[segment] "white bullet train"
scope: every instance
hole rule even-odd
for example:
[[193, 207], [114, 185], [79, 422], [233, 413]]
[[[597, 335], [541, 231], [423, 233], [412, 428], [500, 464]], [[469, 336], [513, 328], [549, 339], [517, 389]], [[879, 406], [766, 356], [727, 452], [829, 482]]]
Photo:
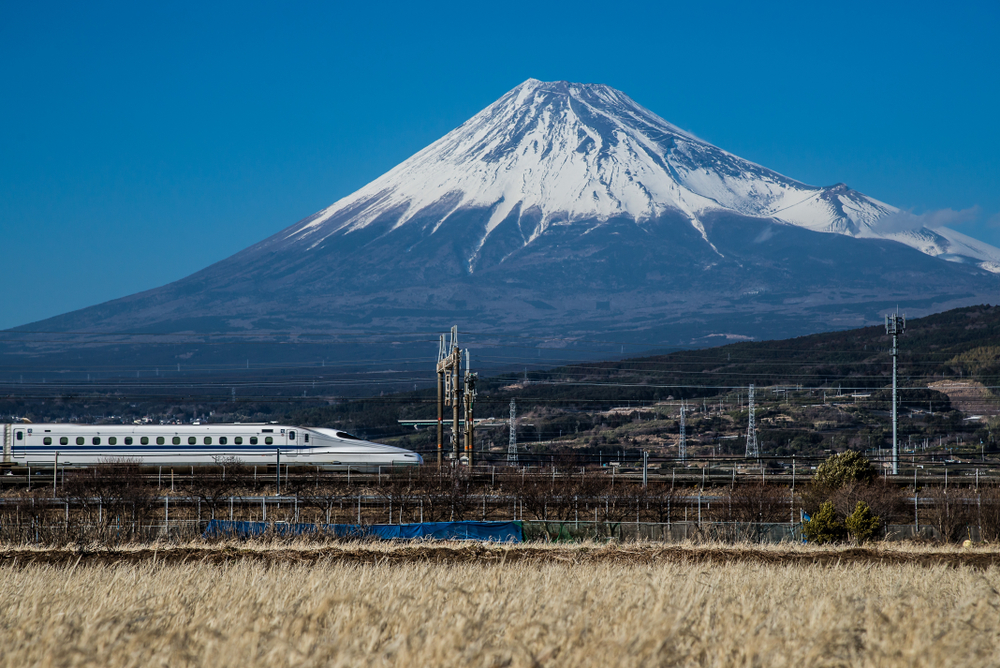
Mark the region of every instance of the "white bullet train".
[[223, 461], [237, 459], [248, 465], [284, 464], [293, 466], [299, 464], [337, 470], [372, 471], [379, 469], [420, 465], [423, 461], [420, 455], [405, 449], [367, 441], [340, 430], [268, 424], [141, 425], [3, 424], [3, 466], [53, 467], [58, 460], [59, 466], [88, 466], [112, 459], [129, 458], [148, 466], [181, 465], [216, 465]]

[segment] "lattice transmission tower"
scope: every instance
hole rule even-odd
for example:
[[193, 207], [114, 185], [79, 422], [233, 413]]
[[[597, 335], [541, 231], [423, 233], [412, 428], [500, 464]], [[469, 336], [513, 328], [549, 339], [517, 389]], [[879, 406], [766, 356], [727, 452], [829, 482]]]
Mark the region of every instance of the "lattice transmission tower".
[[516, 426], [515, 417], [516, 419], [516, 406], [515, 401], [512, 397], [510, 404], [509, 431], [509, 440], [507, 460], [510, 465], [517, 464], [518, 460], [517, 449]]
[[755, 388], [754, 384], [750, 384], [748, 395], [748, 424], [746, 449], [745, 458], [759, 459], [760, 455], [755, 422], [755, 407], [754, 398]]

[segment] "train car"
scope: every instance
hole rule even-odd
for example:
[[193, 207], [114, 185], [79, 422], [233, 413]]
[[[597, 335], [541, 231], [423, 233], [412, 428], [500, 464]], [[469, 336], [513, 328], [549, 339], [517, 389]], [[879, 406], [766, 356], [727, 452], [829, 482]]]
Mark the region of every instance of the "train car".
[[270, 424], [134, 425], [23, 424], [3, 424], [3, 466], [51, 467], [56, 466], [86, 466], [117, 459], [130, 459], [149, 466], [180, 465], [212, 465], [238, 460], [248, 465], [299, 464], [336, 470], [374, 471], [379, 469], [420, 465], [423, 461], [420, 455], [405, 449], [367, 441], [340, 430]]

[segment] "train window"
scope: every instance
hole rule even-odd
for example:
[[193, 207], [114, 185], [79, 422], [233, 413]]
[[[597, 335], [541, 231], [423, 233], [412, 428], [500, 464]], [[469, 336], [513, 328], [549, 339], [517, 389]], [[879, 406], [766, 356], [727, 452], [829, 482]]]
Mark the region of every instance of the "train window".
[[243, 438], [238, 436], [234, 438], [234, 443], [237, 445], [241, 445], [243, 442]]
[[189, 437], [188, 440], [188, 444], [192, 445], [196, 444], [197, 440], [196, 437]]
[[304, 442], [308, 443], [309, 441], [309, 434], [307, 433], [305, 434], [304, 435]]
[[165, 438], [161, 436], [156, 438], [156, 444], [161, 445], [165, 444]]
[[212, 438], [207, 436], [205, 437], [204, 438], [204, 444], [207, 445], [211, 445], [212, 443]]
[[115, 437], [109, 437], [109, 445], [116, 445], [117, 443], [117, 438]]
[[140, 443], [143, 445], [147, 445], [149, 442], [149, 438], [144, 436], [140, 438]]
[[43, 440], [43, 444], [46, 445], [51, 445], [52, 441], [51, 437], [44, 437]]
[[68, 443], [68, 438], [66, 437], [60, 437], [60, 444], [63, 445], [67, 445]]
[[335, 434], [340, 438], [350, 440], [361, 440], [360, 438], [354, 435], [350, 434], [346, 432], [339, 431]]
[[256, 436], [252, 436], [251, 438], [250, 436], [250, 444], [255, 445], [258, 443], [258, 439]]
[[92, 444], [95, 445], [100, 445], [101, 443], [101, 438], [99, 437], [93, 437], [92, 440]]
[[172, 438], [172, 443], [175, 445], [179, 445], [181, 441], [180, 437], [175, 436], [175, 437]]
[[294, 430], [290, 430], [288, 433], [288, 438], [291, 440], [295, 440], [296, 436], [296, 432]]
[[23, 440], [24, 433], [20, 431], [16, 432], [16, 440]]
[[77, 437], [76, 440], [76, 444], [79, 445], [83, 445], [85, 441], [84, 437]]
[[219, 442], [221, 445], [225, 445], [229, 442], [228, 441], [227, 437], [223, 436], [219, 438]]
[[132, 445], [133, 443], [133, 438], [131, 437], [125, 437], [124, 442], [127, 445]]
[[270, 436], [266, 437], [265, 438], [265, 444], [269, 445], [273, 444], [273, 438]]

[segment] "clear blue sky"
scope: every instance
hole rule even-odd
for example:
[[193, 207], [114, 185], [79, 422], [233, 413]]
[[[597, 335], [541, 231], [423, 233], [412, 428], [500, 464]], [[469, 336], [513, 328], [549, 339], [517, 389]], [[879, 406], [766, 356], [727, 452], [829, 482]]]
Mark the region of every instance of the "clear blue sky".
[[928, 3], [571, 2], [437, 3], [60, 3], [0, 1], [0, 297], [0, 328], [15, 326], [174, 281], [246, 247], [350, 193], [441, 136], [528, 77], [605, 83], [620, 89], [661, 116], [722, 148], [805, 182], [822, 186], [842, 182], [875, 198], [915, 212], [979, 207], [977, 215], [957, 229], [1000, 246], [1000, 47], [1000, 2]]

